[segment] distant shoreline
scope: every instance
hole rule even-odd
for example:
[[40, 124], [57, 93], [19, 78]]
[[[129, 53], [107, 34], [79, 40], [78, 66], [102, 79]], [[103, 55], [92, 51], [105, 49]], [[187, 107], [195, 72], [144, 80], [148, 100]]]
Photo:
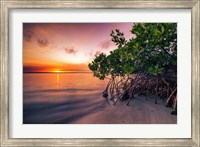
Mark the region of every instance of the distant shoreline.
[[37, 74], [50, 74], [48, 73], [55, 74], [60, 74], [73, 73], [93, 73], [91, 72], [23, 72], [23, 74], [34, 74], [32, 73]]

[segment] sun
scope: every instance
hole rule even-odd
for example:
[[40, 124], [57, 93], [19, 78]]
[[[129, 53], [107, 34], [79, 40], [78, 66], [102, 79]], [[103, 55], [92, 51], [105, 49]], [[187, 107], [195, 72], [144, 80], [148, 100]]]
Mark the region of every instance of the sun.
[[63, 71], [57, 70], [52, 71], [58, 73], [59, 73]]

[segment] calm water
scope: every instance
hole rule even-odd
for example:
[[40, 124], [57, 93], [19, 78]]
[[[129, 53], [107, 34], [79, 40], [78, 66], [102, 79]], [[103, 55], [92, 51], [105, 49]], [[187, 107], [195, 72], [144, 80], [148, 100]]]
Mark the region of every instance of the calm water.
[[58, 123], [72, 123], [86, 114], [85, 112], [92, 113], [98, 109], [102, 109], [106, 105], [105, 101], [102, 97], [102, 92], [106, 86], [107, 80], [103, 81], [93, 77], [94, 76], [90, 73], [33, 73], [23, 74], [23, 122], [27, 124]]

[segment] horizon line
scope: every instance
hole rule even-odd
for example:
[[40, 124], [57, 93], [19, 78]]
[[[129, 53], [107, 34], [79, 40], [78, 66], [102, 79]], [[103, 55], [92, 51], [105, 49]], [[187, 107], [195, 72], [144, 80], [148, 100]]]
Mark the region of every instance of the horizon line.
[[48, 72], [22, 72], [25, 73], [58, 73], [56, 74], [61, 73], [93, 73], [90, 71], [67, 71], [55, 72], [52, 71]]

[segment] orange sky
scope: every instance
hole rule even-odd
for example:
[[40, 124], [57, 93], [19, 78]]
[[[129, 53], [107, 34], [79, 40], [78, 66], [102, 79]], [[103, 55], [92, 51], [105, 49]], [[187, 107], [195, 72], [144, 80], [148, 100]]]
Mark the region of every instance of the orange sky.
[[98, 54], [102, 52], [108, 54], [112, 50], [116, 48], [115, 44], [111, 40], [110, 34], [112, 30], [116, 29], [120, 29], [125, 35], [127, 39], [132, 37], [132, 34], [130, 33], [133, 23], [23, 23], [23, 68], [24, 72], [38, 72], [69, 71], [81, 72], [84, 71], [89, 71], [87, 64]]

